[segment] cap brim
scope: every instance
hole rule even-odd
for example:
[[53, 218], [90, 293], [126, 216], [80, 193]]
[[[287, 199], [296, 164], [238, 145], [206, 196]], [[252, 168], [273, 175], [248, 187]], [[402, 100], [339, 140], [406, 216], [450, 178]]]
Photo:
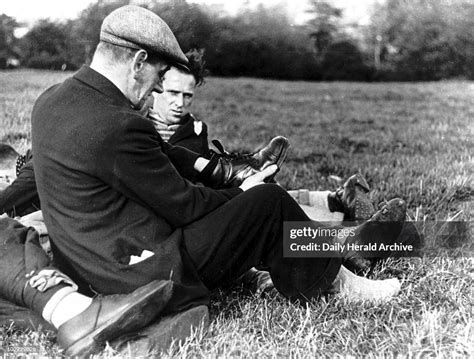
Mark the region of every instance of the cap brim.
[[161, 56], [169, 65], [183, 70], [187, 72], [191, 72], [190, 68], [188, 66], [189, 63], [187, 59], [183, 53], [183, 58], [181, 58], [173, 56], [169, 56], [165, 54], [155, 53], [157, 56]]
[[191, 70], [186, 65], [181, 63], [175, 62], [176, 63], [171, 63], [171, 66], [177, 67], [179, 69], [183, 70], [187, 72], [191, 72]]

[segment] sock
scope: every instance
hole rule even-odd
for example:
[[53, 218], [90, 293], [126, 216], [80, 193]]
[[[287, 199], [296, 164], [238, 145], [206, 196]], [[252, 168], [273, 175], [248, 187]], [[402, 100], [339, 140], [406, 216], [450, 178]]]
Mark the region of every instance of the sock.
[[197, 180], [205, 185], [210, 187], [214, 187], [222, 184], [222, 165], [219, 159], [220, 157], [214, 154], [213, 154], [207, 165], [204, 168], [197, 176]]
[[330, 211], [329, 206], [328, 199], [328, 195], [332, 192], [330, 191], [310, 191], [309, 198], [310, 196], [310, 205], [313, 206], [317, 206], [329, 212]]
[[74, 290], [72, 287], [66, 287], [61, 289], [53, 295], [44, 308], [42, 314], [43, 318], [57, 328], [67, 321], [79, 314], [89, 307], [92, 302], [92, 298], [83, 295]]
[[373, 280], [355, 275], [343, 266], [341, 266], [340, 270], [333, 283], [333, 289], [337, 292], [346, 297], [350, 301], [370, 300], [373, 301], [382, 301], [387, 300], [399, 293], [401, 286], [400, 282], [395, 278], [380, 280]]
[[331, 226], [339, 224], [343, 221], [344, 213], [340, 212], [331, 212], [329, 208], [328, 199], [328, 195], [332, 192], [328, 191], [309, 191], [309, 206], [300, 205], [305, 212], [308, 216], [310, 218], [319, 222], [327, 222]]

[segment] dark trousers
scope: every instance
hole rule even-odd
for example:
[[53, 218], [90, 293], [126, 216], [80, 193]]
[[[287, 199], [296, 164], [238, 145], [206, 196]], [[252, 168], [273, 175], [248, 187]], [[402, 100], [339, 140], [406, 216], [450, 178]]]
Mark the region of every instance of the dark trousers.
[[[7, 218], [5, 219], [0, 219], [0, 296], [2, 300], [0, 303], [0, 324], [7, 324], [12, 319], [19, 319], [19, 326], [28, 327], [34, 327], [40, 324], [47, 328], [47, 323], [42, 321], [41, 314], [46, 304], [57, 291], [65, 286], [61, 284], [42, 292], [37, 290], [29, 285], [26, 276], [29, 272], [47, 267], [49, 263], [49, 259], [40, 246], [37, 232], [30, 228], [26, 228], [18, 222], [12, 219]], [[31, 309], [35, 314], [34, 314], [24, 308]]]
[[[340, 268], [341, 259], [336, 252], [333, 258], [283, 258], [283, 221], [310, 221], [296, 202], [280, 186], [268, 184], [256, 187], [236, 197], [200, 220], [183, 229], [184, 240], [189, 254], [204, 284], [210, 289], [229, 283], [254, 266], [268, 268], [275, 286], [287, 298], [304, 300], [316, 297], [329, 288]], [[11, 219], [2, 219], [0, 223], [0, 297], [5, 299], [3, 317], [5, 319], [29, 315], [21, 307], [15, 313], [15, 306], [27, 307], [37, 313], [30, 320], [38, 319], [44, 307], [54, 293], [65, 286], [61, 284], [42, 293], [27, 285], [26, 273], [48, 266], [48, 258], [40, 247], [36, 232]], [[332, 243], [332, 238], [321, 239]]]
[[[183, 229], [186, 248], [205, 285], [210, 289], [226, 284], [237, 278], [252, 267], [264, 267], [268, 269], [276, 288], [288, 298], [304, 300], [316, 297], [328, 289], [339, 271], [342, 261], [338, 252], [331, 258], [283, 258], [283, 222], [288, 221], [310, 221], [301, 208], [287, 192], [278, 185], [264, 184], [253, 188], [237, 196], [202, 219]], [[322, 242], [333, 243], [332, 238], [317, 238]], [[316, 222], [314, 226], [319, 226]]]

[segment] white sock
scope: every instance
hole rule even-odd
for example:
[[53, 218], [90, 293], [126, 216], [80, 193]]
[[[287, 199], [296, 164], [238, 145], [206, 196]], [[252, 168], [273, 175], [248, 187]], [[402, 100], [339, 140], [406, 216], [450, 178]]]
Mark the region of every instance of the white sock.
[[328, 196], [332, 191], [310, 191], [309, 194], [310, 209], [308, 209], [304, 206], [301, 206], [307, 215], [313, 220], [321, 222], [329, 222], [333, 225], [338, 224], [343, 221], [344, 215], [342, 212], [333, 212], [329, 211]]
[[332, 191], [310, 191], [309, 195], [310, 199], [310, 205], [319, 207], [320, 208], [329, 211], [328, 196], [331, 192]]
[[351, 301], [369, 300], [370, 301], [385, 301], [398, 294], [401, 288], [401, 285], [398, 279], [394, 278], [382, 280], [373, 280], [355, 275], [343, 266], [341, 266], [340, 270], [333, 284], [333, 288], [347, 299]]
[[46, 305], [42, 314], [43, 318], [52, 324], [57, 328], [67, 321], [79, 314], [89, 307], [93, 299], [79, 293], [70, 287], [65, 287], [56, 292]]

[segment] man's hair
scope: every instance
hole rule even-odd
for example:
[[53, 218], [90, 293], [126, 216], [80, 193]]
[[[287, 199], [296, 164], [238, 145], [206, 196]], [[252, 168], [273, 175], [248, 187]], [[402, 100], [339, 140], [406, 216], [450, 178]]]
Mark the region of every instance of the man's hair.
[[205, 62], [203, 58], [204, 56], [204, 49], [192, 49], [185, 54], [189, 62], [188, 67], [190, 71], [188, 72], [194, 77], [196, 82], [196, 86], [202, 86], [205, 82], [205, 77], [209, 74], [205, 66]]
[[[135, 49], [116, 45], [112, 44], [102, 41], [100, 41], [96, 49], [95, 54], [99, 54], [107, 58], [111, 64], [123, 63], [131, 60], [138, 50], [139, 49]], [[148, 56], [146, 61], [152, 64], [156, 64], [158, 62], [163, 60], [160, 56], [153, 53], [148, 52]]]
[[19, 155], [17, 151], [11, 146], [8, 144], [4, 143], [0, 143], [0, 169], [4, 170], [7, 169], [15, 168], [16, 162], [17, 159]]
[[115, 45], [102, 41], [100, 41], [95, 51], [94, 55], [98, 54], [106, 58], [111, 63], [122, 63], [126, 62], [131, 59], [132, 59], [137, 50], [130, 48]]

